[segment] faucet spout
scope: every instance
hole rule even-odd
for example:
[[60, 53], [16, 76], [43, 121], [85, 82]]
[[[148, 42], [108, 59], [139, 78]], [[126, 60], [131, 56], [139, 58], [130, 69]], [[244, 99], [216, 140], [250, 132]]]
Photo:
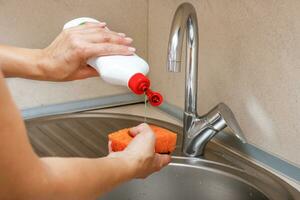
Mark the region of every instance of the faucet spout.
[[182, 3], [177, 9], [174, 16], [171, 28], [169, 40], [168, 51], [167, 66], [169, 72], [180, 72], [181, 68], [182, 60], [181, 58], [183, 46], [184, 35], [186, 32], [186, 56], [185, 95], [184, 117], [183, 128], [183, 136], [182, 151], [189, 156], [198, 156], [203, 155], [206, 144], [219, 132], [223, 130], [224, 128], [229, 127], [237, 138], [244, 142], [246, 141], [238, 124], [232, 112], [229, 107], [222, 103], [217, 106], [207, 114], [201, 117], [197, 113], [197, 90], [198, 68], [198, 26], [196, 10], [190, 3]]
[[186, 99], [185, 104], [185, 111], [191, 115], [197, 114], [196, 100], [197, 102], [197, 76], [198, 72], [197, 68], [198, 64], [198, 24], [197, 20], [196, 11], [194, 7], [189, 3], [182, 3], [178, 8], [174, 16], [170, 33], [169, 45], [168, 50], [168, 62], [167, 60], [168, 71], [173, 72], [180, 72], [181, 68], [182, 59], [181, 59], [183, 43], [184, 33], [186, 33], [187, 42], [186, 45], [186, 79], [188, 84], [186, 86], [186, 94], [189, 98]]

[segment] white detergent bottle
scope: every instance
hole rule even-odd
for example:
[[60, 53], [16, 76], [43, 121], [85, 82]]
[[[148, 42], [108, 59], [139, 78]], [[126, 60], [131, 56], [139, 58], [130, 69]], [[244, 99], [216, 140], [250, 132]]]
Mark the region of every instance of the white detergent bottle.
[[[106, 56], [91, 58], [87, 61], [88, 64], [97, 70], [103, 80], [111, 84], [127, 86], [130, 90], [136, 94], [146, 94], [151, 105], [156, 106], [161, 105], [163, 99], [160, 93], [154, 92], [150, 89], [150, 80], [146, 76], [149, 71], [149, 67], [147, 63], [140, 57], [135, 54], [131, 56], [116, 55], [110, 56]], [[68, 22], [64, 25], [63, 29], [66, 29], [80, 25], [81, 25], [87, 22], [94, 22], [99, 23], [99, 21], [92, 18], [84, 17], [74, 19]]]

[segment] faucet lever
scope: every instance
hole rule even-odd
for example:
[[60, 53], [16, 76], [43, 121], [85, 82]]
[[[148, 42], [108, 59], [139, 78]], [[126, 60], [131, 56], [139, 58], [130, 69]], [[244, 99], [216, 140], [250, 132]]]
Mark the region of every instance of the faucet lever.
[[212, 129], [218, 132], [222, 130], [227, 127], [229, 127], [234, 135], [235, 136], [244, 143], [247, 141], [239, 125], [239, 124], [230, 108], [225, 104], [223, 103], [219, 103], [219, 104], [206, 114], [205, 117], [207, 121]]

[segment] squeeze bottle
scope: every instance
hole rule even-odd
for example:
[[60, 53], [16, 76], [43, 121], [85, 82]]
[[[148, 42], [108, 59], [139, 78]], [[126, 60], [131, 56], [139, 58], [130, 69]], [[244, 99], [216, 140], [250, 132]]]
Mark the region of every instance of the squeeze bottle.
[[[163, 99], [162, 95], [160, 93], [152, 91], [150, 88], [150, 80], [146, 76], [149, 71], [149, 67], [147, 63], [142, 58], [135, 54], [131, 56], [118, 55], [95, 57], [97, 58], [90, 58], [87, 62], [87, 64], [96, 69], [99, 74], [104, 81], [111, 84], [118, 85], [126, 86], [134, 93], [138, 95], [143, 94], [147, 96], [149, 103], [153, 106], [158, 106], [162, 103]], [[74, 19], [68, 22], [64, 25], [63, 29], [67, 29], [73, 27], [83, 24], [87, 22], [92, 22], [99, 23], [99, 21], [92, 18], [84, 17]]]

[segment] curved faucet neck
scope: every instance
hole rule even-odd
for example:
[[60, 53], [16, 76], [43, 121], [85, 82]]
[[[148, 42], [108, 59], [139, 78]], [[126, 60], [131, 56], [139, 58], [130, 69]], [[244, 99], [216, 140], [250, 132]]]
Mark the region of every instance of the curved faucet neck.
[[228, 127], [232, 130], [235, 136], [244, 142], [246, 141], [243, 135], [238, 123], [229, 107], [222, 103], [219, 104], [204, 116], [200, 117], [197, 114], [197, 97], [198, 51], [198, 27], [196, 11], [194, 7], [189, 3], [183, 3], [177, 9], [173, 20], [170, 34], [168, 52], [168, 71], [173, 72], [180, 72], [182, 61], [181, 57], [184, 37], [184, 33], [186, 33], [186, 66], [185, 89], [185, 103], [184, 122], [182, 150], [187, 156], [199, 156], [204, 154], [204, 149], [207, 143], [219, 132]]
[[182, 3], [178, 8], [175, 14], [172, 24], [170, 35], [168, 51], [168, 71], [173, 72], [180, 72], [181, 68], [182, 58], [181, 60], [183, 42], [184, 36], [184, 32], [186, 32], [186, 69], [185, 102], [185, 111], [188, 115], [192, 115], [197, 116], [197, 85], [198, 63], [198, 25], [196, 11], [194, 7], [189, 3]]

